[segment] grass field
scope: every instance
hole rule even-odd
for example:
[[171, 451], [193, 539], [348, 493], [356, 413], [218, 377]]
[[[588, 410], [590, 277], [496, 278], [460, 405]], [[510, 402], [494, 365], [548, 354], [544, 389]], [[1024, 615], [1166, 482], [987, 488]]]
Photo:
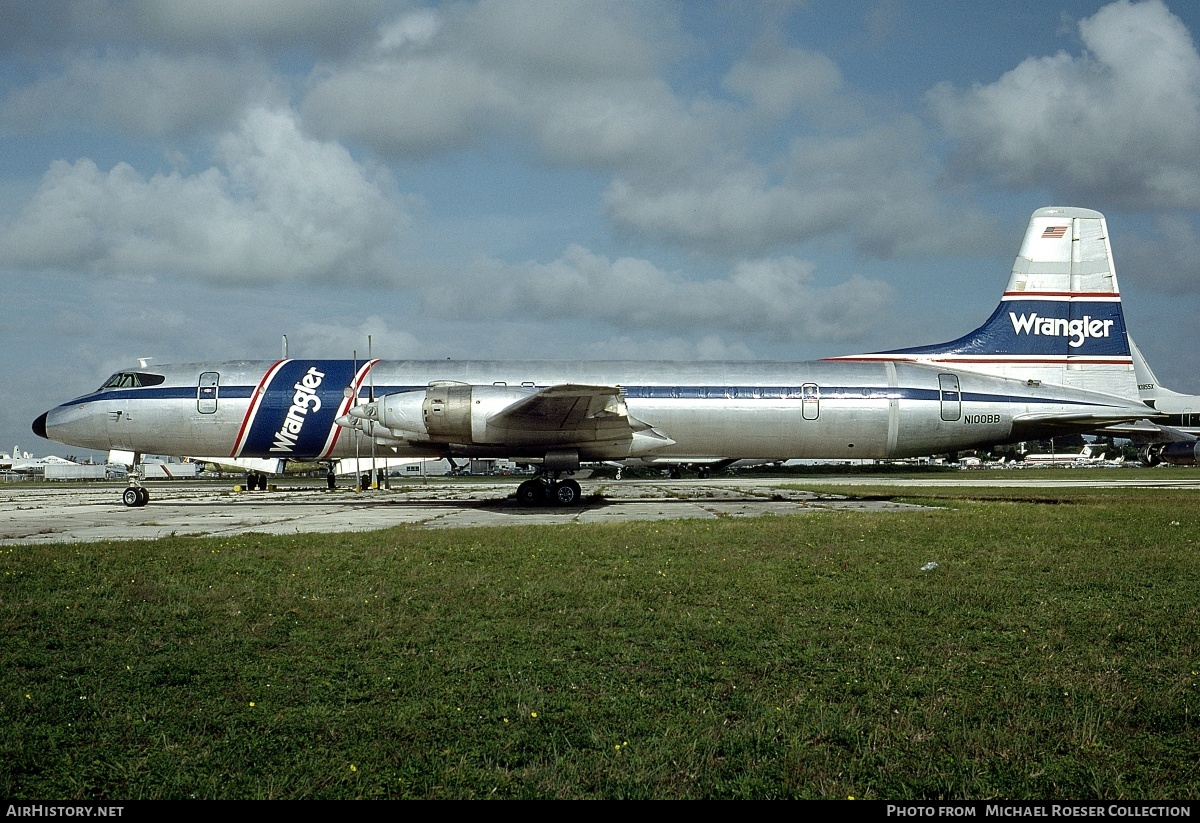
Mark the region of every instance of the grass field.
[[[937, 508], [885, 514], [814, 512], [811, 516], [576, 526], [207, 539], [0, 548], [0, 797], [42, 799], [184, 797], [593, 797], [1124, 798], [1200, 798], [1200, 574], [1200, 492], [1160, 490], [907, 489], [903, 494]], [[895, 496], [898, 490], [855, 488], [854, 495]]]

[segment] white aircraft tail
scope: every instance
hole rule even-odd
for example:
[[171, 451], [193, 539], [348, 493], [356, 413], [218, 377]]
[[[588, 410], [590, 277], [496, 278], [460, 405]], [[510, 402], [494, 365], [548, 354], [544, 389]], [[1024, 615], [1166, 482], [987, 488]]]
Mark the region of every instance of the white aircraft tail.
[[835, 359], [910, 360], [944, 365], [1000, 376], [1064, 385], [1133, 399], [1139, 397], [1105, 219], [1099, 212], [1078, 208], [1049, 207], [1034, 211], [999, 306], [983, 325], [961, 338], [945, 343]]
[[1139, 398], [1153, 408], [1157, 401], [1169, 398], [1189, 398], [1188, 395], [1167, 389], [1161, 385], [1131, 337], [1127, 340], [1131, 351]]

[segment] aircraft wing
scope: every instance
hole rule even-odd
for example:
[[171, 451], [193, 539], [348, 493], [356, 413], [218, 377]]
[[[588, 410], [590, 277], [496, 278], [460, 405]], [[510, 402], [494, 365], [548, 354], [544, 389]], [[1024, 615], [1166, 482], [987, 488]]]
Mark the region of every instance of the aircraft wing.
[[596, 423], [609, 418], [615, 423], [619, 417], [635, 431], [647, 429], [648, 426], [622, 413], [623, 407], [619, 391], [617, 387], [564, 384], [543, 389], [490, 415], [487, 423], [498, 428], [532, 431], [594, 430]]

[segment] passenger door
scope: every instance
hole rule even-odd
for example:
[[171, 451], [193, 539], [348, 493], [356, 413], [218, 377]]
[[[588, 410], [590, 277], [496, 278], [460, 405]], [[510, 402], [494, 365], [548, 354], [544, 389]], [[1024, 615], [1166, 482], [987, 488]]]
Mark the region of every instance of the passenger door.
[[939, 381], [941, 412], [941, 419], [948, 421], [954, 421], [960, 419], [961, 413], [961, 396], [958, 376], [951, 374], [938, 374]]
[[219, 372], [203, 372], [199, 378], [197, 393], [197, 406], [200, 414], [212, 414], [216, 412], [218, 407], [219, 383]]

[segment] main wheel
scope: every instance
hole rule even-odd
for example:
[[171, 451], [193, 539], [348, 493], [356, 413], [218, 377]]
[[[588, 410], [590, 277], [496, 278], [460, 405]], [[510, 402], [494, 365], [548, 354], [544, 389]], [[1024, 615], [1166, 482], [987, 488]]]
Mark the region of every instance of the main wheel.
[[517, 494], [517, 499], [519, 504], [525, 506], [542, 505], [545, 501], [545, 487], [542, 481], [533, 479], [522, 482], [518, 487]]
[[130, 508], [143, 506], [140, 487], [126, 487], [122, 494], [122, 501], [125, 506]]
[[568, 479], [557, 484], [552, 493], [552, 498], [557, 505], [564, 506], [569, 506], [577, 504], [581, 498], [581, 487], [576, 481]]
[[137, 487], [137, 490], [139, 497], [138, 507], [144, 507], [149, 502], [150, 496], [148, 490], [144, 487]]

